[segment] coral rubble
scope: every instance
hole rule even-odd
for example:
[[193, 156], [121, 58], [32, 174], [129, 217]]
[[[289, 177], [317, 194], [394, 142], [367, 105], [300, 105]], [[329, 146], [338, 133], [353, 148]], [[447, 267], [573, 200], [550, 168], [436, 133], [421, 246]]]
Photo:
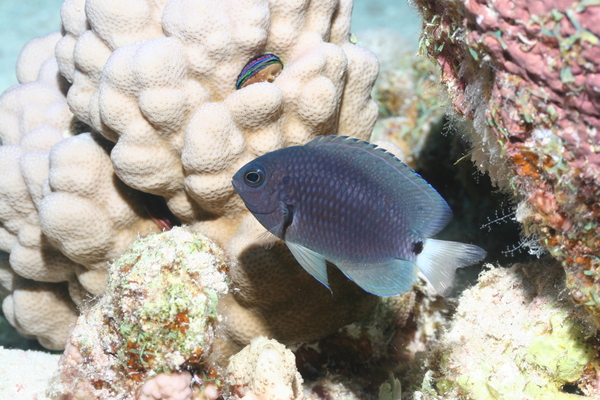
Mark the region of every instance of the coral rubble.
[[496, 183], [513, 193], [519, 202], [517, 216], [525, 228], [525, 233], [537, 238], [564, 265], [572, 298], [587, 308], [600, 326], [600, 207], [597, 200], [600, 195], [600, 141], [597, 132], [600, 127], [600, 103], [598, 78], [600, 71], [600, 43], [597, 19], [600, 8], [595, 2], [555, 1], [520, 2], [479, 0], [473, 1], [449, 0], [438, 1], [416, 0], [416, 4], [424, 19], [421, 48], [441, 65], [443, 83], [447, 86], [456, 113], [472, 122], [473, 158], [480, 169], [487, 171]]

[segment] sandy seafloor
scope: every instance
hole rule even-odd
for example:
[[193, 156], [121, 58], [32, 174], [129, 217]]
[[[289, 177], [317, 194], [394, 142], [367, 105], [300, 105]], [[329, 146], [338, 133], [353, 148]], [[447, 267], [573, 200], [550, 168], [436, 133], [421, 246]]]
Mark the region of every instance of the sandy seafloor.
[[[20, 51], [26, 42], [35, 37], [42, 36], [60, 29], [60, 7], [63, 0], [0, 0], [0, 93], [18, 83], [15, 74], [15, 65]], [[48, 381], [57, 367], [59, 355], [31, 350], [8, 349], [11, 347], [32, 348], [32, 341], [15, 340], [11, 331], [7, 329], [6, 321], [0, 315], [0, 400], [41, 400], [46, 398], [44, 392]], [[420, 23], [419, 14], [404, 0], [355, 0], [353, 18], [353, 31], [360, 41], [360, 31], [376, 28], [390, 28], [398, 31], [416, 48]]]

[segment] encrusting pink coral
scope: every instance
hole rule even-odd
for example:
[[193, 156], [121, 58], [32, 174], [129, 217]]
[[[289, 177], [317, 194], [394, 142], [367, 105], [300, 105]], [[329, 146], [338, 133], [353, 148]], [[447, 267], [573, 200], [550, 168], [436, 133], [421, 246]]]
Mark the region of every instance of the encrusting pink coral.
[[167, 374], [161, 373], [145, 382], [138, 390], [136, 400], [193, 400], [193, 393], [191, 387], [192, 376], [188, 371]]
[[562, 261], [573, 299], [587, 308], [600, 326], [600, 206], [597, 200], [600, 196], [600, 140], [597, 132], [600, 126], [600, 31], [597, 17], [600, 13], [600, 6], [593, 2], [557, 1], [498, 1], [480, 0], [470, 1], [452, 0], [436, 1], [420, 0], [415, 2], [424, 18], [424, 34], [421, 41], [422, 50], [437, 60], [442, 70], [442, 80], [450, 93], [456, 113], [473, 121], [474, 130], [471, 135], [474, 145], [473, 158], [481, 169], [489, 172], [493, 180], [516, 195], [518, 202], [517, 218], [524, 225], [526, 234], [536, 236], [553, 256]]

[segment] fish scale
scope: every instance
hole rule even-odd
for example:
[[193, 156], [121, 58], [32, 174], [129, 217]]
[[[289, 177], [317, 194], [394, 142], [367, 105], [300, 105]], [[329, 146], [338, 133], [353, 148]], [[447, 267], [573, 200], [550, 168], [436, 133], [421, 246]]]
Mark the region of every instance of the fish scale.
[[328, 288], [326, 261], [331, 262], [347, 276], [366, 291], [381, 296], [396, 295], [410, 290], [416, 279], [415, 267], [419, 269], [440, 294], [447, 294], [451, 287], [455, 269], [481, 261], [485, 256], [485, 250], [471, 244], [438, 240], [431, 237], [440, 231], [451, 219], [451, 211], [444, 199], [416, 173], [390, 153], [370, 143], [342, 136], [318, 137], [304, 146], [293, 146], [266, 154], [248, 163], [235, 174], [232, 181], [234, 187], [250, 211], [267, 230], [284, 240], [302, 267]]
[[[290, 228], [289, 234], [295, 235], [297, 230], [307, 230], [307, 246], [319, 250], [329, 248], [331, 261], [343, 256], [374, 260], [388, 258], [393, 246], [400, 248], [401, 244], [396, 240], [401, 234], [400, 229], [387, 233], [376, 235], [371, 234], [376, 227], [381, 225], [381, 215], [374, 214], [367, 218], [353, 218], [359, 211], [361, 200], [364, 200], [364, 190], [360, 192], [351, 190], [365, 185], [351, 185], [346, 189], [351, 192], [344, 196], [340, 189], [345, 177], [334, 179], [317, 178], [310, 170], [303, 171], [311, 177], [306, 183], [300, 177], [298, 183], [301, 188], [312, 185], [325, 187], [325, 190], [318, 192], [319, 196], [303, 196], [294, 209], [299, 220], [294, 229]], [[330, 157], [324, 159], [318, 164], [320, 169], [332, 169], [340, 168], [344, 161]], [[377, 188], [372, 187], [374, 198], [380, 198], [376, 192]], [[398, 228], [402, 224], [392, 224], [390, 228]], [[349, 248], [345, 243], [354, 243]], [[339, 207], [343, 203], [345, 207]]]

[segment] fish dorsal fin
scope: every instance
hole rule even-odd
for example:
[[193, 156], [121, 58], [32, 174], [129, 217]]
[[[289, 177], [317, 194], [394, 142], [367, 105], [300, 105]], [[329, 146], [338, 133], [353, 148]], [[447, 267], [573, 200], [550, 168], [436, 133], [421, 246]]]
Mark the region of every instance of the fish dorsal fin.
[[286, 241], [288, 247], [297, 261], [307, 272], [324, 285], [331, 291], [328, 281], [326, 261], [322, 255], [299, 244]]
[[431, 185], [404, 163], [387, 150], [365, 141], [345, 136], [319, 136], [305, 146], [330, 149], [346, 156], [356, 162], [360, 163], [380, 180], [391, 185], [398, 185], [402, 191], [403, 206], [407, 211], [415, 232], [425, 237], [433, 236], [446, 226], [452, 216], [452, 212], [447, 203]]

